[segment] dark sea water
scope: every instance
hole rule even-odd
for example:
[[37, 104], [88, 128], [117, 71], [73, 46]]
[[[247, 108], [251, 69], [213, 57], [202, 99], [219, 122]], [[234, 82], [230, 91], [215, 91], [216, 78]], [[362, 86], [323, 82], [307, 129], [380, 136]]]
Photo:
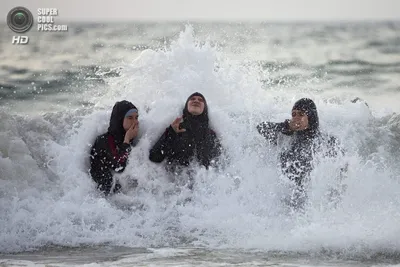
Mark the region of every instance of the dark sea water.
[[[69, 31], [57, 33], [28, 32], [29, 45], [11, 45], [13, 34], [5, 24], [0, 25], [0, 249], [0, 266], [98, 266], [384, 266], [400, 264], [400, 115], [400, 22], [310, 23], [133, 23], [68, 24]], [[288, 213], [281, 200], [288, 191], [287, 181], [280, 176], [276, 166], [278, 151], [265, 143], [255, 130], [255, 125], [264, 120], [281, 121], [289, 117], [292, 104], [301, 97], [310, 97], [316, 101], [323, 130], [338, 137], [349, 153], [334, 161], [321, 160], [313, 172], [309, 192], [309, 204], [304, 214]], [[181, 204], [190, 192], [170, 193], [175, 189], [161, 167], [148, 161], [148, 150], [165, 127], [178, 115], [187, 96], [195, 91], [202, 91], [210, 106], [211, 121], [231, 159], [224, 172], [196, 168], [196, 186], [191, 203]], [[139, 179], [139, 188], [125, 190], [123, 194], [106, 199], [99, 195], [87, 172], [88, 149], [96, 136], [106, 131], [112, 105], [121, 98], [131, 101], [140, 109], [140, 141], [131, 154], [128, 168], [117, 178], [126, 186], [131, 179]], [[345, 188], [338, 206], [333, 207], [326, 197], [332, 188]], [[335, 173], [345, 163], [350, 165], [345, 181], [338, 182]]]

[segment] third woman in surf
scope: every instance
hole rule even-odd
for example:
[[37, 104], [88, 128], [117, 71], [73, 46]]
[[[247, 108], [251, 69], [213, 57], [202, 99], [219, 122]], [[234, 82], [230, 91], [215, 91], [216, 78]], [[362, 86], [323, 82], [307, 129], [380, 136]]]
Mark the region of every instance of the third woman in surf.
[[322, 151], [327, 151], [322, 156], [334, 157], [344, 152], [339, 146], [337, 138], [320, 133], [318, 112], [315, 103], [310, 99], [306, 98], [302, 98], [295, 103], [292, 109], [292, 119], [281, 123], [263, 122], [257, 125], [257, 129], [267, 140], [276, 145], [280, 134], [290, 137], [291, 141], [289, 148], [283, 151], [280, 155], [281, 168], [284, 174], [290, 179], [294, 181], [297, 186], [291, 204], [299, 207], [303, 205], [305, 200], [305, 185], [310, 173], [313, 169], [313, 164], [314, 156]]
[[[167, 169], [172, 173], [179, 173], [194, 162], [196, 162], [204, 167], [209, 168], [221, 153], [221, 146], [220, 141], [216, 134], [209, 126], [208, 107], [205, 97], [200, 93], [196, 92], [189, 96], [185, 104], [182, 117], [177, 117], [165, 131], [150, 151], [149, 159], [154, 162], [159, 163], [166, 159]], [[191, 188], [192, 184], [188, 186]]]

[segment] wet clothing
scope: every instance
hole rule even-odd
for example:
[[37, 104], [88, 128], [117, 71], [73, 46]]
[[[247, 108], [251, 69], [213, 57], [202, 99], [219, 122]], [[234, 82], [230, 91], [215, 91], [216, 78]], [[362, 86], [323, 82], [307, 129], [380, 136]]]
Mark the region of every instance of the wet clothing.
[[214, 131], [210, 129], [206, 129], [201, 139], [190, 131], [188, 131], [181, 133], [176, 133], [170, 125], [152, 148], [149, 156], [150, 160], [157, 163], [161, 162], [166, 158], [170, 170], [174, 171], [177, 166], [189, 166], [191, 161], [195, 160], [200, 164], [207, 168], [211, 165], [212, 161], [219, 156], [221, 147], [220, 143]]
[[292, 138], [289, 148], [281, 152], [279, 159], [280, 159], [280, 166], [284, 174], [290, 179], [294, 181], [299, 187], [303, 187], [306, 180], [313, 169], [313, 165], [312, 165], [315, 154], [321, 151], [325, 148], [325, 156], [334, 157], [342, 152], [338, 147], [339, 145], [338, 140], [332, 136], [323, 135], [319, 132], [306, 131], [308, 130], [303, 131], [293, 132], [289, 130], [289, 121], [286, 121], [282, 123], [262, 122], [257, 127], [260, 134], [264, 136], [269, 142], [276, 145], [280, 134], [293, 137]]
[[276, 145], [280, 134], [286, 135], [291, 137], [291, 142], [289, 148], [283, 151], [280, 155], [280, 163], [283, 173], [296, 183], [299, 187], [303, 187], [305, 182], [313, 168], [313, 161], [315, 153], [326, 152], [322, 155], [330, 157], [336, 157], [339, 153], [344, 153], [339, 147], [339, 142], [335, 137], [322, 134], [319, 129], [319, 120], [317, 110], [313, 101], [307, 98], [303, 98], [296, 102], [292, 110], [300, 110], [306, 113], [308, 117], [309, 126], [306, 130], [293, 132], [289, 129], [289, 119], [281, 123], [263, 122], [257, 125], [257, 129], [267, 140]]
[[97, 137], [91, 149], [90, 156], [90, 173], [93, 179], [98, 184], [98, 189], [106, 194], [118, 192], [121, 187], [119, 183], [116, 183], [113, 191], [111, 192], [113, 181], [113, 175], [115, 172], [119, 173], [123, 172], [126, 166], [128, 157], [131, 150], [131, 144], [124, 143], [125, 131], [123, 127], [123, 121], [126, 113], [136, 108], [133, 104], [127, 101], [116, 102], [113, 108], [107, 133], [101, 135]]
[[[159, 163], [166, 159], [167, 163], [167, 169], [170, 171], [175, 172], [178, 167], [188, 167], [193, 160], [206, 167], [207, 168], [211, 166], [213, 160], [217, 159], [221, 152], [221, 144], [215, 132], [209, 128], [208, 109], [204, 96], [199, 93], [193, 93], [188, 99], [183, 110], [183, 121], [180, 125], [187, 131], [180, 133], [176, 133], [171, 126], [168, 127], [153, 147], [151, 148], [149, 158], [151, 161]], [[200, 96], [204, 99], [204, 110], [202, 114], [196, 116], [189, 113], [187, 107], [190, 98], [197, 95]]]
[[98, 185], [98, 189], [106, 194], [113, 193], [117, 192], [121, 187], [119, 183], [116, 184], [113, 192], [111, 192], [112, 187], [113, 183], [113, 171], [120, 173], [124, 171], [127, 163], [127, 159], [131, 150], [130, 144], [123, 143], [119, 145], [117, 145], [112, 135], [108, 133], [102, 135], [97, 137], [92, 147], [91, 152], [90, 162], [91, 164], [90, 173], [93, 179]]

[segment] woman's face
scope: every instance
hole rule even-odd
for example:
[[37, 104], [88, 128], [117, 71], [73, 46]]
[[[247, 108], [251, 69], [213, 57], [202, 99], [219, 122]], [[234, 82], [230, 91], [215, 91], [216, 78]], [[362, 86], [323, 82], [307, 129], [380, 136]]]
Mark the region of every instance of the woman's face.
[[123, 127], [126, 132], [133, 124], [137, 124], [138, 122], [138, 113], [136, 112], [134, 112], [128, 116], [125, 117], [123, 121]]
[[204, 100], [201, 96], [194, 96], [190, 98], [187, 105], [188, 105], [187, 109], [189, 110], [187, 111], [193, 115], [199, 115], [203, 113], [205, 105]]
[[307, 129], [309, 125], [308, 118], [308, 117], [304, 111], [298, 110], [292, 110], [292, 119], [294, 127], [294, 130], [299, 131], [301, 131]]

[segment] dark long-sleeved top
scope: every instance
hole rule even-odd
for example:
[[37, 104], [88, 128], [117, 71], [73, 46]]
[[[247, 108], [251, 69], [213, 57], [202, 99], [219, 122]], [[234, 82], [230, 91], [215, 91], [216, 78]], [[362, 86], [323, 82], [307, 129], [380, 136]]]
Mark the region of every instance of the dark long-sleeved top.
[[324, 156], [332, 157], [336, 157], [339, 153], [343, 153], [343, 151], [339, 146], [338, 140], [335, 137], [321, 134], [317, 131], [307, 131], [294, 132], [289, 130], [289, 122], [287, 121], [281, 123], [263, 122], [257, 125], [257, 129], [261, 135], [263, 135], [270, 143], [277, 145], [279, 134], [287, 135], [292, 137], [292, 141], [289, 148], [283, 151], [280, 155], [280, 161], [282, 170], [290, 179], [295, 181], [300, 186], [302, 186], [304, 181], [313, 169], [313, 160], [314, 154], [320, 152], [324, 147]]
[[[107, 133], [97, 137], [91, 149], [90, 163], [91, 167], [90, 169], [90, 173], [93, 179], [98, 185], [99, 190], [104, 192], [106, 194], [110, 193], [112, 187], [113, 177], [113, 171], [118, 173], [123, 172], [126, 166], [128, 157], [131, 150], [131, 145], [125, 143], [117, 144], [111, 134]], [[119, 189], [120, 185], [118, 183], [114, 191]]]
[[192, 160], [197, 160], [199, 163], [207, 168], [212, 165], [212, 161], [217, 159], [221, 152], [221, 144], [214, 131], [207, 129], [202, 137], [198, 137], [190, 131], [188, 131], [181, 133], [176, 133], [170, 125], [150, 151], [149, 159], [154, 162], [161, 162], [165, 159], [167, 160], [167, 164], [174, 168], [178, 166], [189, 166]]

